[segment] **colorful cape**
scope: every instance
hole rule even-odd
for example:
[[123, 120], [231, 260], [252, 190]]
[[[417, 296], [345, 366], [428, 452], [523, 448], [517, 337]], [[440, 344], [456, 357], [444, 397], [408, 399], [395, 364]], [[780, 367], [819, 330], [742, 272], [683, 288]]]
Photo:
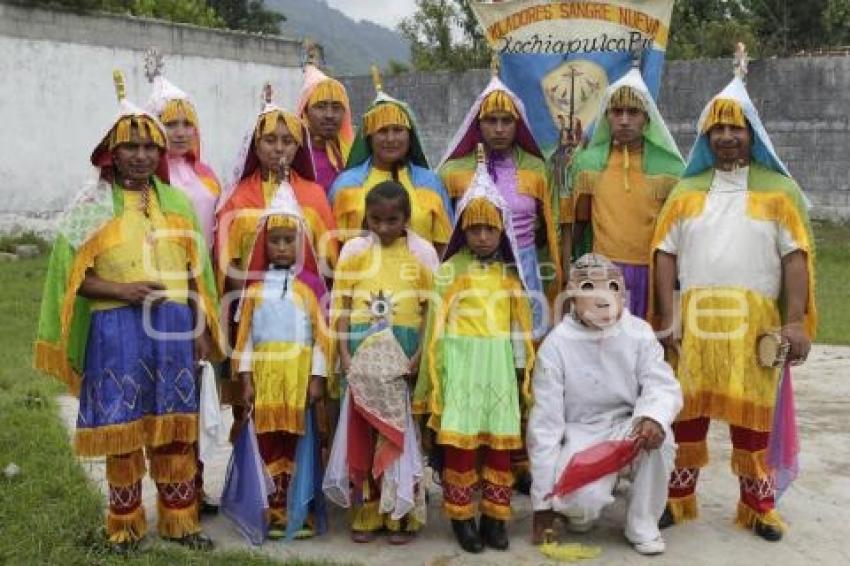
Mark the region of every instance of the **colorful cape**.
[[547, 294], [551, 301], [561, 291], [563, 274], [558, 233], [558, 196], [553, 193], [548, 171], [539, 148], [532, 135], [526, 111], [522, 101], [497, 78], [493, 77], [488, 85], [480, 94], [467, 114], [440, 162], [438, 171], [451, 198], [460, 198], [471, 184], [476, 168], [475, 146], [483, 141], [478, 125], [478, 115], [483, 102], [493, 91], [502, 91], [511, 99], [519, 114], [513, 156], [517, 172], [517, 190], [535, 199], [543, 215], [543, 229], [545, 237], [545, 245], [538, 246], [538, 261], [555, 265], [555, 278], [548, 287]]
[[[814, 261], [815, 243], [808, 216], [805, 195], [776, 155], [773, 146], [741, 79], [736, 77], [730, 84], [707, 104], [701, 115], [698, 131], [702, 132], [702, 125], [714, 100], [718, 98], [734, 100], [739, 103], [753, 132], [751, 162], [749, 170], [747, 214], [752, 218], [776, 222], [786, 229], [806, 254], [809, 283], [807, 304], [804, 325], [809, 337], [814, 338], [817, 326], [817, 314], [815, 300], [815, 276]], [[682, 178], [673, 190], [659, 216], [653, 241], [652, 250], [657, 249], [677, 222], [701, 215], [714, 175], [714, 156], [709, 147], [707, 133], [700, 133], [691, 151], [688, 163]], [[650, 292], [650, 313], [653, 309], [653, 294]], [[780, 311], [784, 308], [785, 301], [780, 297]]]
[[441, 363], [438, 354], [438, 346], [444, 332], [455, 299], [471, 286], [473, 275], [469, 273], [474, 259], [466, 244], [462, 226], [462, 213], [473, 199], [484, 198], [493, 204], [500, 213], [504, 227], [499, 252], [501, 261], [517, 272], [517, 279], [504, 277], [505, 291], [510, 294], [512, 311], [516, 313], [520, 328], [523, 333], [527, 355], [526, 370], [522, 390], [526, 402], [530, 407], [531, 397], [530, 390], [534, 351], [531, 339], [533, 322], [530, 306], [525, 295], [530, 289], [520, 262], [518, 248], [514, 235], [510, 211], [495, 186], [486, 169], [486, 165], [482, 163], [477, 166], [475, 177], [459, 203], [452, 235], [443, 256], [443, 261], [435, 275], [435, 293], [441, 299], [429, 307], [422, 352], [422, 361], [414, 395], [413, 410], [417, 413], [428, 413], [439, 416], [442, 412], [443, 402], [440, 378]]
[[[622, 87], [630, 87], [641, 98], [649, 118], [643, 134], [644, 139], [642, 163], [643, 172], [648, 184], [657, 183], [668, 184], [680, 177], [684, 168], [684, 162], [673, 137], [667, 128], [651, 95], [638, 70], [633, 68], [627, 74], [607, 88], [600, 105], [593, 132], [586, 147], [577, 151], [570, 166], [569, 181], [572, 198], [561, 199], [561, 213], [563, 217], [573, 217], [577, 196], [584, 193], [590, 193], [607, 165], [612, 141], [609, 125], [605, 115], [610, 100], [613, 94]], [[592, 237], [582, 242], [576, 242], [576, 258], [592, 249]]]
[[[65, 382], [76, 396], [79, 392], [91, 314], [91, 301], [77, 294], [88, 269], [92, 267], [97, 256], [122, 241], [120, 217], [123, 210], [123, 191], [117, 186], [102, 180], [95, 185], [83, 190], [62, 217], [48, 266], [34, 351], [35, 367]], [[218, 317], [218, 302], [212, 268], [204, 245], [198, 245], [203, 239], [191, 236], [199, 233], [199, 227], [191, 204], [183, 193], [154, 177], [154, 187], [159, 205], [169, 227], [179, 235], [173, 236], [185, 250], [190, 261], [193, 284], [199, 295], [199, 306], [213, 338], [217, 358], [221, 357], [223, 337]]]
[[[343, 169], [350, 153], [354, 136], [350, 106], [345, 87], [338, 81], [328, 76], [311, 63], [304, 66], [304, 80], [296, 106], [296, 112], [302, 119], [306, 119], [306, 111], [310, 97], [319, 85], [326, 81], [335, 81], [345, 95], [343, 103], [345, 111], [340, 130], [335, 143], [335, 147], [326, 147], [326, 152], [332, 164], [338, 171]], [[337, 151], [342, 158], [342, 162], [334, 163]]]
[[[372, 160], [369, 156], [365, 161], [342, 172], [332, 185], [328, 198], [335, 218], [341, 218], [355, 211], [364, 206], [365, 193], [363, 189], [371, 169]], [[430, 214], [442, 220], [446, 225], [442, 229], [447, 232], [452, 221], [452, 207], [445, 189], [435, 173], [410, 161], [408, 168], [417, 204]]]
[[[255, 169], [253, 173], [239, 184], [216, 215], [218, 221], [216, 243], [217, 247], [216, 270], [219, 289], [223, 289], [225, 276], [234, 258], [241, 258], [245, 267], [247, 258], [243, 257], [245, 238], [256, 233], [260, 217], [266, 208], [263, 184], [259, 169]], [[313, 272], [324, 274], [328, 274], [337, 261], [339, 246], [333, 234], [336, 226], [333, 216], [322, 188], [316, 183], [305, 179], [293, 170], [290, 174], [289, 184], [300, 207], [310, 235], [310, 240], [317, 252], [318, 264], [311, 266]]]
[[[194, 105], [189, 95], [162, 76], [158, 74], [153, 80], [153, 86], [151, 94], [146, 105], [149, 112], [157, 117], [161, 115], [167, 103], [173, 100], [183, 101], [194, 110]], [[221, 184], [212, 169], [202, 162], [201, 153], [201, 132], [199, 124], [194, 124], [196, 132], [194, 146], [187, 156], [195, 172], [204, 185], [210, 192], [212, 196], [218, 197], [221, 192]]]
[[[381, 91], [366, 110], [364, 115], [377, 106], [383, 104], [395, 104], [406, 114], [411, 125], [410, 130], [410, 143], [409, 162], [425, 169], [429, 169], [429, 165], [420, 139], [417, 121], [413, 112], [407, 104], [382, 92]], [[356, 133], [346, 165], [346, 169], [351, 169], [365, 162], [371, 158], [371, 151], [362, 122]]]

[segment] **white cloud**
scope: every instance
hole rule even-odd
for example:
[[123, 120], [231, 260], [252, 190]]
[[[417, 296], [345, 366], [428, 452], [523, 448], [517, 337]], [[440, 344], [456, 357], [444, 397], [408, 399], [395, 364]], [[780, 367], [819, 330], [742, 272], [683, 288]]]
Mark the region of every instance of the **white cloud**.
[[412, 15], [415, 11], [415, 0], [326, 0], [328, 5], [339, 10], [355, 20], [367, 20], [394, 29], [403, 18]]

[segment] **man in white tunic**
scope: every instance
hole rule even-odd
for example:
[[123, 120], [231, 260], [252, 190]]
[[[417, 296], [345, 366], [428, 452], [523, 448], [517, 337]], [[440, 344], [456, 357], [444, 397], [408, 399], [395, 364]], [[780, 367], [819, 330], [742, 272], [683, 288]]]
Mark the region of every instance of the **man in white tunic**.
[[604, 441], [636, 437], [641, 450], [631, 466], [631, 486], [625, 529], [627, 538], [641, 554], [657, 554], [666, 550], [657, 525], [664, 510], [667, 480], [673, 467], [676, 448], [670, 426], [682, 405], [682, 393], [671, 368], [664, 360], [662, 348], [648, 323], [623, 308], [625, 285], [622, 273], [617, 266], [602, 256], [587, 254], [572, 265], [568, 287], [572, 293], [573, 309], [545, 340], [538, 354], [533, 381], [534, 404], [531, 412], [527, 437], [533, 481], [531, 494], [534, 512], [535, 543], [540, 543], [545, 530], [551, 527], [556, 512], [565, 515], [571, 530], [581, 532], [589, 529], [604, 507], [614, 501], [613, 493], [620, 474], [612, 473], [565, 496], [546, 499], [573, 454]]
[[708, 462], [706, 438], [711, 418], [729, 423], [732, 447], [731, 469], [739, 478], [740, 494], [735, 521], [768, 541], [780, 541], [785, 526], [775, 509], [775, 479], [766, 459], [780, 374], [779, 368], [759, 366], [756, 354], [758, 339], [777, 331], [788, 345], [791, 364], [805, 361], [817, 323], [814, 295], [814, 246], [804, 196], [777, 155], [741, 79], [737, 77], [708, 103], [699, 120], [699, 135], [689, 157], [687, 168], [659, 216], [653, 242], [655, 256], [657, 309], [665, 335], [661, 338], [669, 352], [675, 352], [676, 372], [684, 394], [684, 407], [673, 426], [678, 449], [676, 468], [670, 480], [668, 509], [663, 526], [697, 517], [696, 485], [701, 470]]

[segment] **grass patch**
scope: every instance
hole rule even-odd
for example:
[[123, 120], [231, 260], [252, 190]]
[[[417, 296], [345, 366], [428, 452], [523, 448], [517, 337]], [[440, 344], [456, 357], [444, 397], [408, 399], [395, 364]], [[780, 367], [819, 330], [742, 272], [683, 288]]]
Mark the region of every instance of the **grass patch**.
[[50, 247], [50, 243], [41, 236], [33, 232], [24, 232], [17, 235], [0, 235], [0, 252], [15, 253], [17, 245], [25, 245], [27, 244], [36, 245], [42, 253], [46, 253]]
[[[13, 461], [21, 468], [20, 474], [9, 480], [0, 474], [0, 564], [122, 565], [126, 564], [149, 565], [197, 564], [229, 566], [233, 564], [268, 565], [281, 563], [251, 552], [216, 552], [209, 554], [194, 553], [157, 541], [155, 534], [147, 538], [153, 543], [137, 556], [127, 560], [111, 555], [105, 547], [103, 530], [105, 501], [95, 486], [89, 483], [72, 452], [66, 431], [59, 418], [54, 396], [64, 391], [64, 386], [31, 369], [31, 348], [35, 332], [46, 258], [0, 264], [0, 322], [0, 470]], [[313, 562], [288, 562], [292, 564], [318, 564]]]
[[823, 222], [816, 222], [813, 227], [816, 241], [816, 257], [817, 267], [816, 294], [819, 318], [817, 341], [821, 343], [838, 344], [850, 344], [850, 223], [839, 224]]

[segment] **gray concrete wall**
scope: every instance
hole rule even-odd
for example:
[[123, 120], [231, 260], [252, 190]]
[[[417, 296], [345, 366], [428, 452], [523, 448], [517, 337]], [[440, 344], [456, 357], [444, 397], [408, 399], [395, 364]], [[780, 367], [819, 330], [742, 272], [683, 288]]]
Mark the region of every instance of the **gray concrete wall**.
[[126, 73], [128, 99], [143, 106], [151, 90], [144, 74], [143, 51], [154, 45], [165, 55], [165, 76], [192, 96], [200, 118], [204, 158], [226, 182], [245, 130], [251, 126], [259, 106], [263, 82], [272, 81], [278, 102], [292, 108], [301, 84], [300, 43], [294, 40], [164, 23], [146, 19], [109, 15], [86, 15], [26, 8], [0, 3], [0, 163], [0, 231], [12, 230], [20, 223], [26, 228], [43, 228], [32, 216], [50, 216], [63, 207], [89, 176], [88, 155], [113, 121], [117, 108], [112, 81], [112, 69], [119, 68]]
[[[814, 203], [812, 215], [820, 218], [850, 219], [850, 75], [850, 56], [825, 56], [752, 61], [749, 68], [748, 88], [780, 156]], [[435, 164], [474, 99], [489, 79], [489, 71], [476, 70], [463, 73], [414, 73], [384, 78], [385, 91], [408, 102], [417, 114], [429, 159]], [[696, 119], [709, 98], [725, 86], [731, 78], [731, 62], [724, 60], [670, 61], [666, 66], [659, 101], [660, 109], [683, 154], [687, 155], [695, 137]], [[360, 114], [375, 95], [370, 77], [351, 77], [345, 79], [356, 115]]]

